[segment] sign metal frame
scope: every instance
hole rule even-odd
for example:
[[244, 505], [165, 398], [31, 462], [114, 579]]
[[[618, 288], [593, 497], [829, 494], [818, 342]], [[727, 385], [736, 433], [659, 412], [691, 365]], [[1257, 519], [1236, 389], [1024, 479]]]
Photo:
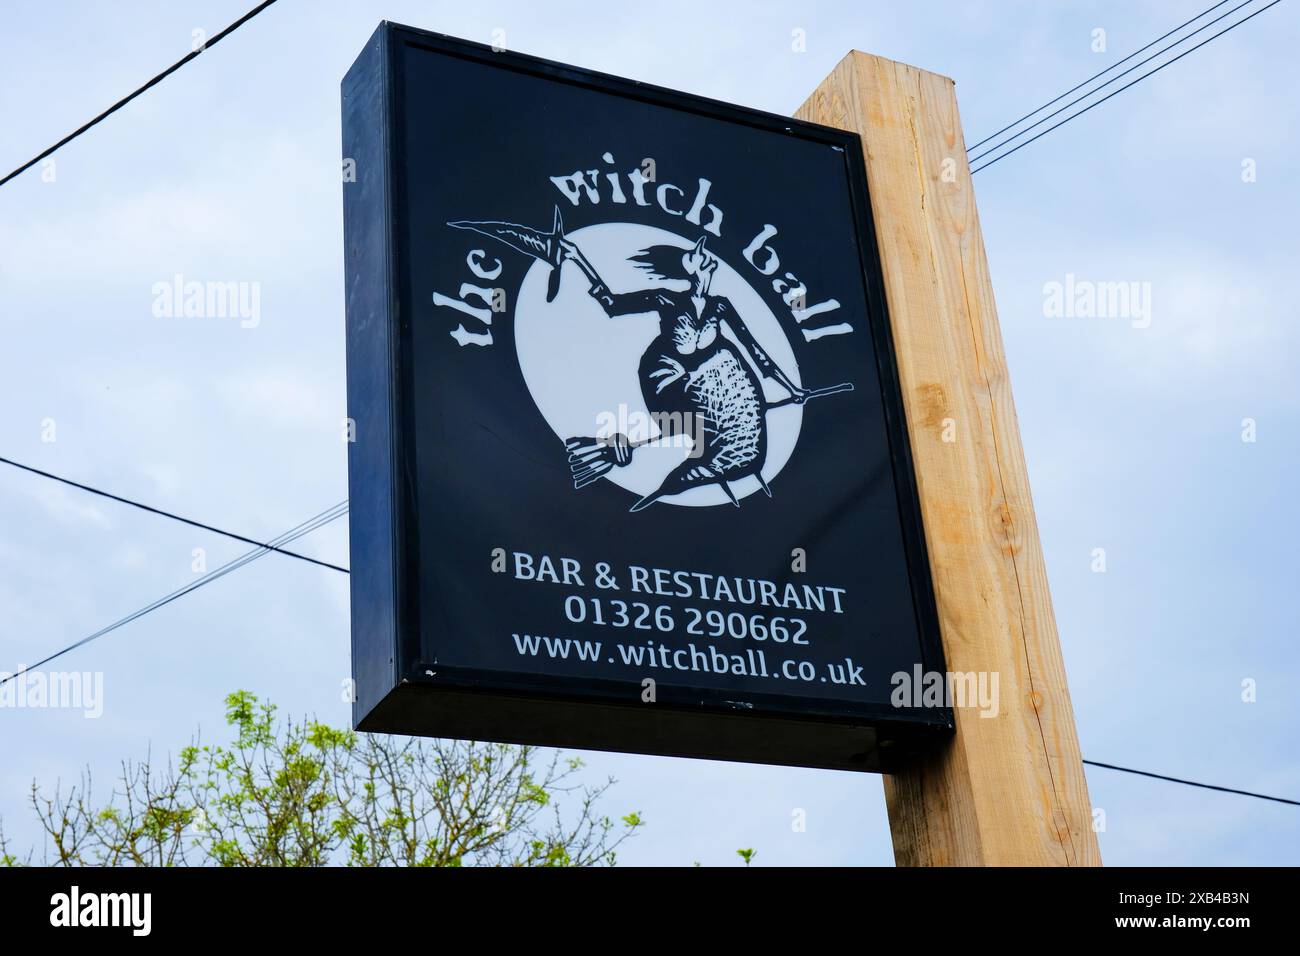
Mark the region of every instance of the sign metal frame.
[[923, 672], [945, 674], [944, 656], [877, 240], [860, 140], [855, 133], [694, 96], [386, 22], [381, 24], [342, 83], [344, 160], [355, 163], [356, 181], [344, 183], [348, 380], [348, 413], [356, 437], [349, 445], [353, 686], [353, 724], [359, 730], [866, 771], [888, 771], [949, 741], [955, 725], [950, 707], [841, 706], [785, 694], [748, 694], [661, 685], [655, 704], [627, 695], [627, 682], [454, 668], [420, 659], [415, 474], [412, 464], [410, 306], [402, 301], [408, 266], [400, 252], [407, 175], [400, 124], [405, 96], [400, 59], [410, 49], [435, 52], [788, 136], [842, 148], [882, 395]]

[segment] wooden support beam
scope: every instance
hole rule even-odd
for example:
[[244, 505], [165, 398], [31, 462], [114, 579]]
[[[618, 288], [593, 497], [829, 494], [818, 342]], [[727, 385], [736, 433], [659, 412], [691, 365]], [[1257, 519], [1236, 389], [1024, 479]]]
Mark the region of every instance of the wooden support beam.
[[1100, 858], [1054, 617], [952, 79], [854, 50], [828, 76], [796, 114], [803, 119], [856, 132], [861, 135], [905, 402], [947, 663], [949, 671], [997, 674], [1001, 707], [996, 717], [982, 717], [974, 708], [957, 708], [957, 734], [949, 747], [904, 773], [884, 778], [896, 860], [899, 865], [1100, 865]]

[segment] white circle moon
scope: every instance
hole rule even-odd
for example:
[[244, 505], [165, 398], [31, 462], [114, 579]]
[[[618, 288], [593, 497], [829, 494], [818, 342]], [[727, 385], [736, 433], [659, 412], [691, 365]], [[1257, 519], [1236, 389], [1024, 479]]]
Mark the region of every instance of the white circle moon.
[[[550, 304], [545, 298], [551, 267], [540, 260], [532, 265], [521, 284], [515, 309], [515, 342], [521, 371], [532, 398], [561, 443], [572, 437], [604, 436], [613, 431], [648, 437], [660, 434], [650, 421], [638, 376], [639, 359], [660, 331], [659, 318], [651, 313], [610, 318], [589, 292], [590, 285], [576, 266], [566, 263], [558, 295]], [[628, 258], [655, 244], [692, 248], [693, 241], [662, 229], [631, 223], [607, 223], [585, 227], [566, 235], [576, 243], [610, 289], [616, 293], [656, 287], [685, 289], [684, 284], [651, 279]], [[728, 264], [720, 259], [709, 292], [726, 297], [767, 354], [797, 384], [803, 384], [787, 336], [761, 296]], [[689, 443], [668, 441], [636, 447], [629, 465], [612, 468], [604, 477], [640, 497], [656, 491], [668, 473], [690, 454]], [[792, 455], [801, 429], [802, 407], [792, 404], [766, 412], [767, 454], [761, 473], [770, 486]], [[660, 499], [660, 503], [687, 506], [709, 506], [731, 504], [723, 491], [712, 483]], [[761, 489], [756, 476], [729, 483], [738, 500]], [[754, 369], [769, 402], [787, 396], [783, 388]], [[563, 444], [557, 444], [556, 455], [564, 456]]]

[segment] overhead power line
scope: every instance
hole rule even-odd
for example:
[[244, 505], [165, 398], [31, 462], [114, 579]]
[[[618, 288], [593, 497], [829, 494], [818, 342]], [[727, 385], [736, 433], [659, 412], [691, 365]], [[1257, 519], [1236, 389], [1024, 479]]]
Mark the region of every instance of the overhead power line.
[[1193, 787], [1206, 789], [1286, 804], [1300, 807], [1300, 801], [1267, 795], [1244, 790], [1203, 783], [1150, 772], [1085, 759], [1081, 762], [1087, 765], [1143, 776]]
[[348, 512], [348, 502], [345, 500], [292, 528], [265, 545], [261, 545], [208, 573], [133, 612], [45, 657], [33, 665], [22, 667], [18, 672], [0, 679], [0, 687], [33, 669], [41, 667], [70, 652], [94, 641], [264, 556], [281, 545], [288, 544], [330, 523]]
[[1236, 28], [1281, 2], [1281, 0], [1273, 0], [1267, 5], [1239, 20], [1155, 68], [1143, 74], [1116, 90], [1076, 112], [1067, 116], [1055, 124], [1009, 150], [985, 162], [971, 170], [972, 175], [997, 163], [1056, 129], [1077, 118], [1147, 78], [1157, 73], [1186, 56]]
[[[284, 549], [286, 545], [339, 518], [349, 510], [346, 499], [267, 543], [262, 543], [136, 502], [0, 457], [0, 463], [9, 464], [29, 472], [160, 515], [256, 545], [255, 549], [97, 631], [80, 639], [14, 674], [0, 678], [0, 686], [118, 629], [232, 572], [273, 551], [327, 566], [347, 573], [347, 569], [337, 567]], [[1084, 759], [1083, 764], [1147, 777], [1188, 786], [1299, 806], [1300, 801], [1266, 795], [1244, 790], [1197, 782], [1160, 774]]]
[[0, 464], [5, 464], [31, 474], [58, 482], [83, 491], [194, 527], [249, 544], [263, 547], [280, 554], [344, 573], [349, 573], [348, 569], [338, 565], [250, 538], [243, 535], [192, 519], [88, 485], [0, 456]]
[[967, 148], [968, 154], [985, 143], [1020, 124], [1024, 121], [1098, 79], [1134, 57], [1171, 36], [1207, 14], [1231, 1], [1221, 0], [1219, 2], [1108, 67], [1054, 98], [1036, 109], [1029, 112], [1006, 126]]
[[84, 124], [80, 127], [0, 179], [1, 187], [89, 130], [200, 55], [278, 1], [265, 0], [208, 40], [198, 49], [191, 52]]
[[1103, 90], [1140, 67], [1162, 56], [1223, 20], [1232, 14], [1251, 4], [1255, 0], [1243, 0], [1238, 5], [1198, 28], [1185, 36], [1162, 48], [1098, 86], [1079, 96], [1028, 126], [982, 152], [969, 158], [971, 163], [976, 163], [1046, 122]]
[[[275, 552], [348, 573], [347, 569], [288, 550], [282, 547], [346, 514], [349, 503], [345, 500], [269, 542], [261, 542], [134, 501], [0, 456], [0, 462], [33, 474], [161, 516], [255, 545], [254, 549], [183, 587], [48, 656], [35, 664], [7, 677], [0, 678], [0, 686], [30, 670], [42, 666], [131, 622], [271, 552]], [[1212, 785], [1096, 761], [1082, 760], [1084, 764], [1148, 777], [1178, 784], [1298, 806], [1300, 802], [1238, 789]]]

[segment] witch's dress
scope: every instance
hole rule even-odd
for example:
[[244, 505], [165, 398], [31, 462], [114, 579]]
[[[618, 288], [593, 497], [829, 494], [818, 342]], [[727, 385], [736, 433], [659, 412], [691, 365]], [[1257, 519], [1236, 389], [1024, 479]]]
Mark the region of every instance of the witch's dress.
[[767, 490], [760, 473], [765, 461], [767, 440], [765, 417], [766, 404], [760, 382], [734, 343], [722, 335], [722, 322], [750, 353], [762, 373], [770, 375], [774, 365], [725, 297], [708, 295], [695, 299], [690, 293], [658, 288], [615, 295], [599, 280], [589, 290], [610, 317], [647, 313], [658, 314], [661, 330], [642, 355], [639, 365], [639, 378], [645, 402], [667, 437], [684, 433], [703, 437], [704, 449], [692, 449], [692, 455], [670, 473], [658, 489], [638, 502], [631, 510], [638, 511], [661, 497], [678, 494], [697, 486], [716, 482], [736, 502], [728, 482], [755, 475]]

